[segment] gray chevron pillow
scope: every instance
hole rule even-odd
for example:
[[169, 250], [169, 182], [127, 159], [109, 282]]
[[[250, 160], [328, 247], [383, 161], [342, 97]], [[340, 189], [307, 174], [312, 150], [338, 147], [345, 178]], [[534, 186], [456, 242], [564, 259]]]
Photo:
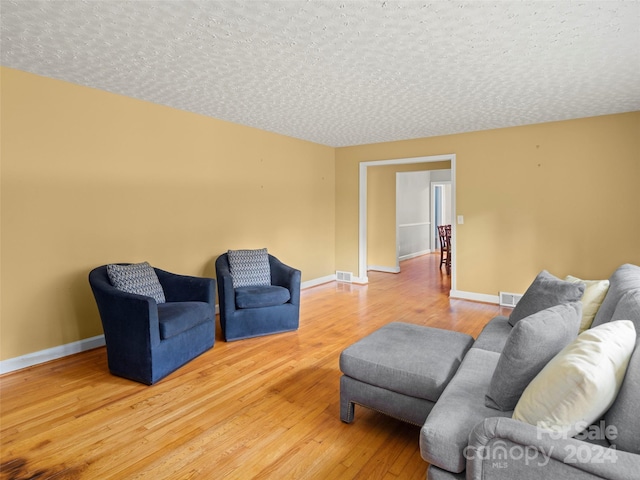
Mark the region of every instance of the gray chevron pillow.
[[260, 286], [271, 285], [271, 276], [267, 248], [253, 250], [228, 250], [228, 256], [229, 264], [234, 288], [246, 286]]
[[111, 264], [107, 266], [107, 274], [113, 286], [123, 291], [130, 293], [147, 296], [154, 298], [158, 304], [166, 302], [164, 292], [153, 267], [147, 262], [142, 263], [126, 265]]

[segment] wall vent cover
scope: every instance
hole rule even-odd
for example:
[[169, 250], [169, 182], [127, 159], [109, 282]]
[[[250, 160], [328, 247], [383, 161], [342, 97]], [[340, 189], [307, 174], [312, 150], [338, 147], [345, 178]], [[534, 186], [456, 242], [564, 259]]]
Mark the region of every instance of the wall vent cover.
[[336, 271], [336, 277], [337, 281], [342, 282], [352, 283], [352, 272], [338, 271]]
[[522, 297], [522, 295], [513, 293], [504, 292], [500, 292], [499, 301], [500, 306], [515, 307], [518, 302]]

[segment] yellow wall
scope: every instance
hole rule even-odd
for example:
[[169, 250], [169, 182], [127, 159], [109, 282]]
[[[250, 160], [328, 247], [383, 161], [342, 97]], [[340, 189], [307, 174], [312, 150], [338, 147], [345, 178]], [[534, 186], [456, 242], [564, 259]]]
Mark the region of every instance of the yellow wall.
[[89, 269], [105, 263], [147, 261], [161, 268], [184, 274], [215, 276], [213, 262], [219, 254], [231, 248], [268, 248], [271, 253], [302, 270], [303, 282], [335, 273], [335, 190], [334, 149], [320, 145], [14, 70], [1, 68], [1, 276], [0, 359], [10, 358], [102, 334], [99, 318], [87, 280]]
[[640, 263], [640, 188], [640, 112], [446, 136], [335, 149], [88, 88], [1, 67], [0, 71], [1, 249], [0, 359], [6, 359], [102, 334], [98, 315], [87, 281], [88, 270], [103, 263], [147, 261], [162, 268], [185, 274], [214, 276], [213, 260], [226, 249], [267, 247], [274, 254], [303, 271], [303, 281], [330, 275], [337, 269], [358, 273], [358, 183], [360, 162], [456, 153], [457, 213], [465, 215], [465, 224], [457, 227], [457, 290], [494, 295], [499, 291], [522, 292], [543, 267], [560, 277], [570, 273], [585, 278], [606, 278], [622, 262]]
[[375, 166], [367, 168], [367, 264], [394, 269], [397, 264], [396, 194], [396, 172], [406, 172], [445, 169], [451, 168], [451, 162], [437, 162], [410, 164]]
[[336, 150], [336, 269], [358, 272], [358, 166], [360, 162], [448, 154], [456, 154], [456, 213], [464, 215], [465, 223], [457, 226], [457, 291], [496, 295], [500, 291], [523, 292], [537, 273], [544, 268], [561, 277], [570, 274], [586, 278], [607, 278], [618, 265], [628, 262], [640, 264], [640, 187], [640, 112], [403, 141], [340, 148]]

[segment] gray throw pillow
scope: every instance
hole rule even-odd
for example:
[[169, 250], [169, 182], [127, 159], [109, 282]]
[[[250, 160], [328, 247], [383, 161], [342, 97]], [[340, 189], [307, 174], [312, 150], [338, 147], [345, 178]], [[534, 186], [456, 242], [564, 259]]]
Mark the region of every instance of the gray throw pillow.
[[568, 304], [557, 305], [533, 314], [517, 322], [510, 333], [493, 374], [484, 404], [488, 407], [503, 411], [510, 411], [514, 409], [524, 390], [550, 360], [577, 337], [582, 313], [582, 306], [579, 301]]
[[509, 323], [513, 326], [520, 320], [544, 309], [561, 304], [580, 301], [584, 293], [585, 287], [585, 283], [574, 283], [562, 280], [556, 277], [545, 270], [543, 270], [534, 280], [515, 307], [509, 317]]
[[249, 286], [266, 286], [271, 285], [271, 275], [267, 248], [252, 250], [228, 250], [228, 258], [233, 285], [234, 288]]
[[151, 297], [155, 299], [158, 304], [165, 303], [165, 297], [164, 292], [153, 267], [147, 262], [142, 263], [126, 265], [111, 264], [107, 266], [107, 273], [112, 285], [120, 290], [130, 293]]

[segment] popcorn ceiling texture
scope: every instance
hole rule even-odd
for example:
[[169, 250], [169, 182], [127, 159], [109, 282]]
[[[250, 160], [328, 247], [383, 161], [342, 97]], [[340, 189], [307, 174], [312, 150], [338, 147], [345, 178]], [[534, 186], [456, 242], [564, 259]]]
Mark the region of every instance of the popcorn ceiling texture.
[[208, 1], [14, 1], [0, 0], [2, 65], [331, 146], [344, 146], [423, 137], [640, 110], [640, 3], [636, 1], [475, 1], [471, 2], [367, 0], [337, 1]]

